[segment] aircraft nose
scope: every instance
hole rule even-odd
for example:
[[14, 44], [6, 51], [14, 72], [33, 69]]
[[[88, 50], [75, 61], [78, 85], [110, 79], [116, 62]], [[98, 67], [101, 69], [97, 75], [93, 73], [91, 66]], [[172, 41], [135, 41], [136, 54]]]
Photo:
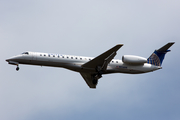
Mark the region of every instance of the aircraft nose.
[[4, 60], [8, 62], [12, 60], [11, 58], [10, 58], [8, 59]]
[[12, 61], [16, 61], [18, 59], [17, 56], [16, 56], [6, 59], [7, 62]]
[[8, 59], [4, 60], [7, 62], [10, 60]]
[[19, 64], [18, 57], [14, 56], [16, 57], [12, 57], [8, 59], [5, 60], [10, 64], [15, 65], [18, 65]]

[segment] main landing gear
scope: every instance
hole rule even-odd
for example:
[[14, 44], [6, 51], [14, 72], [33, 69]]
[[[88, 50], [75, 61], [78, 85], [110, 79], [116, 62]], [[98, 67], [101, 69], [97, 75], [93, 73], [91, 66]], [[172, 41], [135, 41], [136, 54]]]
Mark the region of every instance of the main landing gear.
[[16, 70], [18, 71], [20, 69], [18, 65], [17, 64]]
[[102, 69], [100, 66], [97, 66], [96, 69], [97, 74], [94, 74], [92, 77], [92, 83], [95, 85], [97, 85], [98, 81], [98, 78], [99, 80], [102, 76], [102, 72], [103, 74]]
[[94, 85], [97, 85], [98, 81], [98, 78], [99, 80], [102, 76], [102, 74], [95, 74], [92, 79], [93, 79], [92, 82]]
[[93, 79], [92, 83], [95, 85], [99, 82], [97, 81], [99, 80]]

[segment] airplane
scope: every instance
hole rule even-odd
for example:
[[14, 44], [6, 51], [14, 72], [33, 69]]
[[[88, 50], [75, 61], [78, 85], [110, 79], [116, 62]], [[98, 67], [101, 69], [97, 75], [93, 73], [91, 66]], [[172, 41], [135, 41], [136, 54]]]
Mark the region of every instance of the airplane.
[[40, 66], [60, 67], [77, 72], [79, 72], [84, 79], [87, 84], [90, 88], [96, 88], [98, 81], [102, 76], [104, 74], [118, 73], [137, 74], [145, 73], [154, 71], [162, 68], [161, 66], [164, 59], [166, 53], [170, 51], [171, 50], [167, 50], [176, 42], [170, 42], [165, 45], [159, 49], [154, 51], [151, 56], [147, 59], [143, 57], [132, 55], [124, 55], [122, 56], [122, 60], [113, 58], [116, 56], [118, 50], [123, 46], [123, 44], [119, 44], [115, 46], [103, 53], [96, 57], [87, 57], [70, 55], [56, 54], [46, 53], [36, 52], [32, 52], [28, 51], [16, 56], [14, 56], [6, 60], [9, 64], [18, 66], [16, 68], [17, 72], [19, 69], [19, 64], [37, 65]]

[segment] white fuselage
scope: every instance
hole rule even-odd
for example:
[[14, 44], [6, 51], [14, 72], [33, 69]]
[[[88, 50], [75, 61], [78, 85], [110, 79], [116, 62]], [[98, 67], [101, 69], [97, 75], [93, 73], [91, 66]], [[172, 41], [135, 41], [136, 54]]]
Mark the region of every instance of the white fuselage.
[[[43, 66], [60, 67], [65, 68], [73, 71], [80, 72], [92, 72], [90, 73], [96, 72], [96, 70], [82, 67], [83, 64], [93, 59], [93, 57], [87, 57], [70, 55], [52, 54], [47, 53], [33, 52], [28, 52], [28, 54], [24, 54], [18, 55], [6, 60], [10, 64], [15, 64], [13, 65], [19, 64], [23, 64], [36, 65]], [[126, 64], [121, 61], [123, 60], [113, 59], [112, 59], [108, 65], [106, 71], [102, 74], [117, 73], [123, 73], [136, 74], [150, 72], [156, 70], [161, 69], [161, 67], [146, 63], [137, 65], [131, 64]]]

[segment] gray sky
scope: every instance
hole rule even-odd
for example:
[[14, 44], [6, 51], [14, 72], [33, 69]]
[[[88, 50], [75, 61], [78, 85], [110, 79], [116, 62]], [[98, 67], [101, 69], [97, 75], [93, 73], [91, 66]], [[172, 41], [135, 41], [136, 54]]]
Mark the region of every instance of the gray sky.
[[[106, 120], [113, 119], [138, 120], [142, 119], [149, 120], [157, 120], [161, 119], [166, 120], [179, 120], [180, 116], [180, 88], [179, 73], [180, 29], [180, 0], [153, 0], [149, 1], [139, 0], [134, 1], [100, 0], [80, 0], [76, 1], [72, 0], [68, 0], [64, 1], [58, 0], [49, 1], [45, 0], [33, 0], [29, 1], [17, 0], [2, 0], [0, 3], [0, 39], [1, 43], [0, 60], [0, 120], [33, 120], [38, 119], [48, 120], [64, 119], [68, 120], [83, 119], [89, 120], [96, 119], [101, 119]], [[125, 45], [118, 51], [116, 58], [121, 59], [122, 55], [128, 54], [137, 55], [148, 58], [154, 50], [159, 48], [171, 41], [177, 42], [172, 47], [171, 52], [167, 54], [161, 70], [150, 73], [137, 75], [117, 74], [106, 75], [101, 78], [96, 90], [89, 89], [80, 74], [60, 68], [41, 67], [37, 66], [20, 65], [20, 71], [16, 72], [15, 67], [6, 63], [5, 59], [21, 53], [25, 51], [31, 51], [66, 54], [86, 56], [90, 56], [94, 57], [98, 55], [117, 44], [121, 43]]]

